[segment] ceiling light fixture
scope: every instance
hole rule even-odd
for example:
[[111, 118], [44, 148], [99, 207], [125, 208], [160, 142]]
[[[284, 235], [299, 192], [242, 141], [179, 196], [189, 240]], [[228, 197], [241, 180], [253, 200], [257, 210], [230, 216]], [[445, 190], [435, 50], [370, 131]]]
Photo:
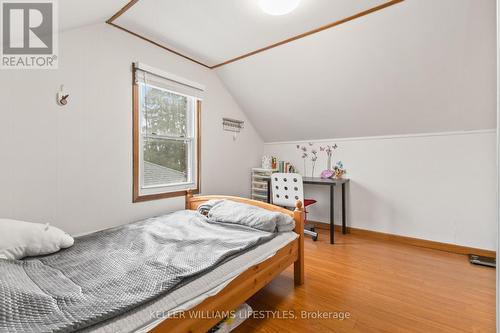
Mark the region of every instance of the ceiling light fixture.
[[275, 16], [288, 14], [297, 8], [301, 0], [259, 0], [259, 5], [262, 10], [266, 13], [270, 15], [275, 15]]

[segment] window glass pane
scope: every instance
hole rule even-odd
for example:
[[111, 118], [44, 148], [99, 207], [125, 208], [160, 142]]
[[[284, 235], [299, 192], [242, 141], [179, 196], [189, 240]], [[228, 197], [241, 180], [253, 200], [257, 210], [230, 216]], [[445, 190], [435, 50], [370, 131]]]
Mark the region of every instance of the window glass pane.
[[143, 84], [142, 96], [142, 134], [177, 137], [186, 137], [187, 132], [187, 121], [188, 97], [169, 92], [165, 90], [160, 89]]
[[161, 139], [157, 138], [143, 137], [144, 146], [143, 157], [144, 155], [143, 170], [144, 187], [180, 183], [188, 182], [188, 148], [189, 144], [183, 140]]

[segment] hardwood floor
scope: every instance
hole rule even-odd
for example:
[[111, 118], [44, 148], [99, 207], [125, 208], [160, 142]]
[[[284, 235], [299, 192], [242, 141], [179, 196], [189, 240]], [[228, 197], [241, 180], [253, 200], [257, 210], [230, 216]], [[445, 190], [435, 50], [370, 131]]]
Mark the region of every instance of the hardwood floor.
[[[316, 243], [306, 237], [305, 254], [305, 285], [294, 288], [292, 267], [282, 274], [248, 301], [254, 310], [260, 311], [234, 331], [238, 333], [251, 332], [398, 332], [495, 332], [495, 269], [471, 265], [466, 256], [412, 246], [389, 241], [373, 240], [364, 236], [336, 234], [336, 245], [329, 245], [326, 231], [320, 229], [320, 238]], [[318, 311], [331, 319], [301, 319], [302, 311], [310, 311], [309, 315], [313, 317]], [[335, 312], [349, 313], [351, 317], [343, 320], [335, 319]], [[267, 314], [263, 311], [277, 311], [267, 313], [269, 318], [259, 319]]]

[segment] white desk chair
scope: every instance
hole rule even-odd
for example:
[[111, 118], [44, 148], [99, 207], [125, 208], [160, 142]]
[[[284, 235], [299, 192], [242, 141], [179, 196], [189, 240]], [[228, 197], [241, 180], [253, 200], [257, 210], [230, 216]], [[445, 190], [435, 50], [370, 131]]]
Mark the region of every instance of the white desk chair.
[[[291, 173], [273, 173], [271, 176], [271, 203], [291, 209], [295, 208], [297, 199], [303, 202], [307, 220], [307, 215], [306, 202], [308, 206], [316, 202], [315, 200], [304, 200], [303, 181], [301, 174]], [[307, 229], [304, 229], [304, 234], [312, 236], [312, 238], [315, 242], [318, 238], [318, 234], [312, 227], [311, 230]]]

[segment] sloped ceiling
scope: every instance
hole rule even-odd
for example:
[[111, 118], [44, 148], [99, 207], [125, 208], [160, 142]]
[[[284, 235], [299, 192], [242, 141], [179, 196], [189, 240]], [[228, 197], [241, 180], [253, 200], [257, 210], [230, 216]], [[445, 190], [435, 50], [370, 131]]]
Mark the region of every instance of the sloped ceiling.
[[[218, 75], [267, 142], [278, 141], [485, 129], [495, 128], [496, 80], [495, 0], [406, 0], [400, 3], [329, 29], [263, 52], [216, 69]], [[295, 35], [386, 2], [381, 0], [302, 0], [300, 5], [293, 13], [280, 17], [268, 16], [259, 11], [255, 0], [166, 0], [162, 1], [140, 0], [115, 21], [135, 32], [188, 55], [213, 64]], [[104, 21], [125, 5], [129, 0], [65, 0], [59, 2], [62, 30]]]
[[104, 22], [120, 8], [126, 4], [128, 0], [62, 0], [57, 2], [59, 14], [58, 16], [59, 20], [59, 30], [64, 31], [80, 27]]
[[168, 0], [164, 1], [148, 0], [140, 0], [119, 17], [114, 23], [128, 30], [161, 44], [209, 66], [213, 66], [241, 55], [305, 32], [383, 4], [390, 0], [301, 0], [297, 9], [287, 15], [279, 16], [273, 16], [265, 14], [258, 5], [258, 0]]
[[495, 0], [407, 0], [399, 4], [356, 20], [222, 67], [217, 69], [219, 76], [247, 114], [266, 142], [433, 132], [487, 129], [495, 127], [496, 95]]

